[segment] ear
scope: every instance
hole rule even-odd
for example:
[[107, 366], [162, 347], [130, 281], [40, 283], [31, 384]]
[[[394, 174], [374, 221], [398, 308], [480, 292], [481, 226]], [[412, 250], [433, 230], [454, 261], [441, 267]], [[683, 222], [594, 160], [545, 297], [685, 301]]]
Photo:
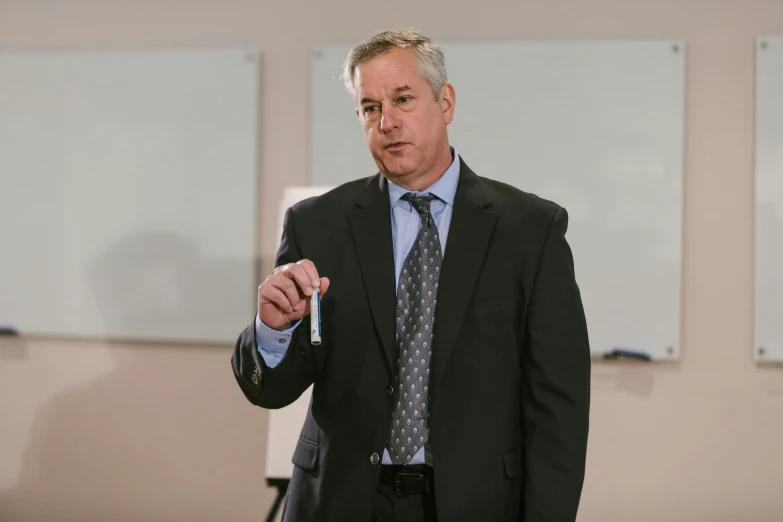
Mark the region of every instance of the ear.
[[444, 114], [445, 124], [450, 124], [453, 120], [456, 101], [456, 94], [453, 85], [449, 83], [445, 83], [440, 90], [439, 102]]

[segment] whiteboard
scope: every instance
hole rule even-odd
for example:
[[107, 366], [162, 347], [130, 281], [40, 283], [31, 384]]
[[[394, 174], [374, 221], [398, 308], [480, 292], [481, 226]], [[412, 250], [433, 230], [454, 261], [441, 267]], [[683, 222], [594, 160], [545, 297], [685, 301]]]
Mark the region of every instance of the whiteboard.
[[[292, 457], [304, 422], [309, 405], [312, 391], [312, 385], [302, 395], [299, 399], [292, 404], [284, 408], [270, 410], [268, 423], [265, 474], [267, 479], [290, 479], [293, 471]], [[302, 187], [286, 187], [279, 209], [279, 230], [283, 231], [283, 221], [286, 210], [296, 203], [305, 199], [322, 195], [332, 187], [316, 186], [304, 186]]]
[[755, 165], [755, 334], [754, 352], [757, 362], [783, 362], [783, 186], [783, 91], [783, 37], [763, 37], [756, 40], [756, 134]]
[[[530, 43], [458, 44], [444, 46], [450, 81], [455, 85], [457, 102], [454, 122], [449, 128], [450, 142], [478, 175], [499, 180], [563, 205], [570, 215], [568, 238], [575, 257], [576, 274], [584, 302], [592, 351], [596, 356], [617, 347], [641, 350], [662, 361], [680, 357], [680, 300], [684, 126], [684, 47], [681, 41], [658, 42]], [[310, 179], [313, 184], [334, 185], [377, 172], [368, 150], [351, 99], [338, 79], [349, 46], [327, 46], [316, 49], [311, 55]]]
[[22, 334], [150, 340], [231, 342], [253, 314], [256, 293], [257, 225], [257, 147], [258, 52], [242, 50], [203, 50], [0, 54], [0, 237], [3, 241], [0, 259], [0, 322], [16, 327]]

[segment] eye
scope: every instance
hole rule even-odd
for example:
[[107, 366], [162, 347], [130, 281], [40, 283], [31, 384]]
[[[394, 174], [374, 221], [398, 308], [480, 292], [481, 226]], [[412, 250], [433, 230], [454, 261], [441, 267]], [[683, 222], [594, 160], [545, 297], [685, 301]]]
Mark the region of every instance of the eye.
[[410, 96], [402, 96], [398, 98], [398, 102], [402, 103], [406, 103], [410, 101], [413, 98]]
[[377, 111], [378, 107], [379, 106], [372, 105], [374, 106], [369, 106], [369, 105], [363, 107], [363, 111], [364, 113], [368, 113]]

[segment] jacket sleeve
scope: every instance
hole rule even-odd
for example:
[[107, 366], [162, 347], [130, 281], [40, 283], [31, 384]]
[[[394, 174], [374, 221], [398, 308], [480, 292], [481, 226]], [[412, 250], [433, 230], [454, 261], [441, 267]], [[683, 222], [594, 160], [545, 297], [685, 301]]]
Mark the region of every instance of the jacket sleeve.
[[[244, 330], [238, 337], [232, 357], [232, 369], [238, 384], [249, 401], [258, 406], [272, 409], [284, 407], [296, 401], [307, 388], [315, 381], [315, 364], [312, 347], [309, 341], [309, 320], [303, 320], [293, 332], [290, 344], [283, 358], [277, 366], [270, 368], [259, 354], [256, 336], [255, 321]], [[290, 208], [285, 215], [283, 235], [276, 259], [275, 266], [296, 262], [302, 259], [301, 251], [295, 237], [294, 226], [294, 211]]]
[[555, 213], [542, 249], [530, 296], [523, 356], [523, 424], [525, 435], [525, 472], [522, 521], [527, 522], [575, 522], [584, 478], [588, 435], [590, 392], [590, 353], [587, 328], [581, 297], [575, 278], [572, 253], [565, 237], [568, 220], [566, 209], [559, 208]]

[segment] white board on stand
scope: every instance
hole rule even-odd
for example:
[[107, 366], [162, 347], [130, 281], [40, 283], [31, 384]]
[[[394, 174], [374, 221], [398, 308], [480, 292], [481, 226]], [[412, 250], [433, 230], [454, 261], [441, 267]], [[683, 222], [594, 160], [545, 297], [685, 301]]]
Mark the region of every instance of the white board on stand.
[[[292, 404], [282, 409], [270, 410], [267, 431], [267, 444], [265, 474], [267, 479], [290, 479], [293, 471], [293, 465], [291, 461], [301, 429], [303, 425], [310, 402], [312, 385], [302, 395], [299, 399]], [[280, 205], [278, 230], [282, 231], [285, 212], [297, 202], [313, 197], [319, 196], [331, 189], [331, 187], [313, 186], [287, 187]]]
[[[449, 130], [450, 142], [476, 174], [495, 179], [563, 205], [570, 215], [568, 238], [574, 254], [577, 280], [582, 292], [593, 355], [600, 355], [618, 347], [641, 351], [661, 361], [680, 357], [680, 295], [684, 126], [684, 47], [681, 41], [649, 42], [445, 44], [449, 79], [456, 88], [456, 113]], [[370, 175], [377, 170], [370, 156], [351, 100], [339, 78], [349, 46], [324, 46], [311, 53], [310, 177], [311, 183], [333, 185]]]

